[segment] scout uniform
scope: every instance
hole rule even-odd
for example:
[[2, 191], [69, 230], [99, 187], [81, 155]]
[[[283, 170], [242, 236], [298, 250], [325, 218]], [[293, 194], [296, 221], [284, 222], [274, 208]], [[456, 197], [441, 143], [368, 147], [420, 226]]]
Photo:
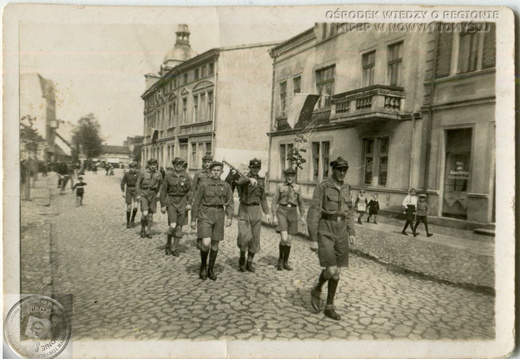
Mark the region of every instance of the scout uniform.
[[[277, 266], [277, 270], [292, 270], [288, 263], [291, 246], [291, 235], [298, 235], [298, 219], [297, 206], [303, 219], [305, 215], [300, 185], [293, 183], [288, 183], [286, 179], [284, 183], [278, 184], [275, 190], [272, 201], [272, 207], [273, 217], [276, 216], [277, 222], [276, 232], [280, 233], [285, 232], [288, 234], [286, 239], [280, 241], [279, 248], [279, 258]], [[284, 176], [296, 176], [296, 171], [291, 168], [284, 171]]]
[[[209, 254], [209, 264], [206, 270], [206, 265], [208, 254], [208, 249], [201, 245], [200, 251], [201, 257], [200, 278], [204, 280], [208, 277], [213, 280], [217, 278], [214, 272], [214, 266], [218, 251], [218, 242], [224, 239], [224, 229], [225, 215], [228, 219], [232, 218], [234, 207], [232, 192], [229, 184], [220, 179], [215, 179], [210, 177], [201, 183], [194, 195], [192, 211], [192, 224], [197, 220], [197, 232], [199, 238], [211, 238], [211, 250]], [[211, 169], [216, 166], [224, 167], [222, 163], [214, 161], [209, 168]]]
[[[240, 250], [239, 269], [244, 273], [246, 269], [251, 272], [255, 271], [252, 262], [255, 254], [259, 252], [260, 248], [260, 237], [262, 222], [262, 210], [267, 216], [269, 213], [269, 208], [267, 203], [264, 178], [262, 178], [249, 172], [247, 176], [240, 178], [237, 183], [240, 203], [238, 213], [238, 232], [237, 245]], [[255, 158], [249, 162], [249, 168], [261, 168], [261, 161]], [[251, 185], [250, 178], [254, 178], [257, 182], [256, 186]], [[245, 256], [248, 252], [247, 265]]]
[[[213, 161], [213, 157], [211, 155], [207, 154], [202, 159], [203, 163], [203, 167], [202, 169], [195, 172], [192, 183], [193, 193], [195, 193], [202, 182], [210, 177], [210, 170], [204, 166], [207, 163]], [[201, 244], [202, 238], [198, 237], [196, 242], [197, 248], [201, 249]]]
[[[180, 158], [176, 157], [172, 162], [174, 170], [167, 172], [166, 176], [162, 184], [160, 192], [160, 197], [161, 207], [166, 207], [168, 218], [168, 222], [167, 241], [165, 249], [166, 255], [172, 254], [174, 256], [179, 256], [178, 248], [179, 242], [183, 235], [182, 228], [185, 221], [187, 205], [192, 202], [191, 180], [188, 174], [183, 170], [179, 174], [175, 169], [176, 165], [186, 162]], [[172, 253], [171, 246], [172, 237], [174, 237], [174, 248]], [[170, 225], [176, 224], [175, 229]]]
[[417, 204], [417, 219], [415, 225], [414, 229], [413, 227], [414, 236], [417, 236], [418, 234], [416, 231], [419, 224], [421, 222], [424, 224], [427, 235], [429, 237], [433, 236], [433, 234], [429, 233], [427, 217], [428, 213], [428, 206], [425, 200], [428, 196], [425, 194], [420, 194], [419, 196], [419, 200]]
[[[355, 236], [353, 207], [349, 185], [342, 180], [334, 179], [334, 174], [326, 180], [322, 182], [315, 188], [311, 205], [308, 212], [308, 225], [309, 237], [312, 242], [318, 242], [318, 254], [320, 266], [327, 268], [321, 274], [317, 284], [311, 292], [311, 303], [315, 309], [319, 310], [321, 287], [328, 281], [328, 290], [327, 305], [323, 314], [338, 321], [341, 317], [334, 311], [333, 302], [339, 279], [339, 271], [335, 275], [330, 274], [331, 267], [348, 267], [349, 261], [349, 236]], [[349, 163], [341, 157], [339, 157], [330, 163], [331, 167], [335, 170], [345, 170], [345, 175]]]
[[[152, 239], [151, 230], [153, 212], [154, 214], [156, 212], [157, 204], [157, 196], [162, 180], [161, 174], [155, 169], [153, 172], [150, 167], [153, 165], [157, 166], [157, 160], [151, 159], [148, 162], [148, 168], [139, 174], [136, 185], [136, 189], [140, 197], [141, 211], [143, 214], [141, 221], [141, 238], [147, 237]], [[148, 233], [146, 233], [146, 226], [148, 229]]]
[[[121, 190], [124, 194], [127, 206], [126, 215], [127, 220], [127, 224], [126, 228], [135, 227], [135, 218], [137, 211], [137, 206], [136, 208], [138, 193], [136, 187], [138, 176], [137, 167], [137, 163], [134, 162], [129, 165], [130, 171], [125, 173], [121, 181]], [[131, 212], [132, 200], [135, 206]]]

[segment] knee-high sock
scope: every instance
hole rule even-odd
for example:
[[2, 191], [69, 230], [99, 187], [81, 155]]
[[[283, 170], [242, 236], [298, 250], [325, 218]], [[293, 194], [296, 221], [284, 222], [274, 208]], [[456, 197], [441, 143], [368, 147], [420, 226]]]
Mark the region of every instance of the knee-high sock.
[[339, 279], [330, 278], [328, 284], [328, 293], [326, 305], [331, 305], [333, 304], [335, 295], [339, 281]]

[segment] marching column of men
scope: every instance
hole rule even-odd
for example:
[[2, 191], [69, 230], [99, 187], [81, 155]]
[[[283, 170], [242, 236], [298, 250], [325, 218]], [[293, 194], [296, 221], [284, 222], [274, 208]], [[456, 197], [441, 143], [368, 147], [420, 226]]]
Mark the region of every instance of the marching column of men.
[[[163, 176], [157, 170], [157, 160], [149, 160], [146, 170], [137, 175], [133, 163], [129, 172], [122, 178], [121, 191], [126, 190], [127, 216], [127, 228], [133, 226], [136, 208], [130, 217], [131, 199], [140, 201], [142, 214], [141, 223], [141, 237], [152, 238], [150, 231], [153, 215], [156, 211], [158, 191], [162, 213], [168, 212], [168, 227], [165, 254], [179, 256], [179, 244], [183, 234], [182, 227], [185, 222], [187, 210], [191, 210], [191, 228], [197, 231], [197, 245], [200, 250], [201, 262], [199, 276], [202, 280], [208, 279], [217, 280], [214, 268], [220, 243], [224, 238], [224, 228], [231, 226], [234, 209], [233, 192], [229, 184], [221, 179], [224, 164], [207, 155], [203, 159], [203, 169], [198, 171], [192, 181], [186, 171], [186, 161], [177, 157], [172, 161], [173, 169]], [[273, 195], [272, 210], [276, 231], [280, 234], [278, 270], [293, 270], [288, 262], [291, 246], [291, 237], [298, 233], [298, 207], [301, 220], [308, 225], [310, 248], [318, 254], [320, 266], [324, 268], [311, 291], [311, 305], [317, 311], [322, 311], [321, 292], [324, 284], [329, 283], [324, 315], [335, 320], [340, 320], [340, 315], [335, 312], [334, 300], [340, 277], [341, 268], [348, 267], [350, 246], [355, 243], [354, 215], [349, 185], [344, 181], [348, 168], [348, 162], [341, 157], [330, 162], [332, 174], [315, 188], [306, 221], [301, 189], [295, 182], [296, 172], [292, 169], [284, 170], [284, 182], [277, 186]], [[259, 176], [261, 161], [255, 158], [250, 161], [248, 174], [243, 174], [233, 168], [240, 176], [237, 182], [239, 198], [237, 245], [240, 249], [239, 270], [254, 272], [253, 259], [260, 249], [260, 237], [263, 213], [266, 217], [267, 222], [271, 222], [265, 179]]]
[[138, 192], [136, 189], [137, 180], [138, 178], [137, 163], [133, 162], [129, 165], [129, 171], [125, 173], [121, 181], [121, 190], [125, 199], [127, 206], [126, 210], [127, 228], [131, 228], [135, 227], [135, 217], [138, 210]]

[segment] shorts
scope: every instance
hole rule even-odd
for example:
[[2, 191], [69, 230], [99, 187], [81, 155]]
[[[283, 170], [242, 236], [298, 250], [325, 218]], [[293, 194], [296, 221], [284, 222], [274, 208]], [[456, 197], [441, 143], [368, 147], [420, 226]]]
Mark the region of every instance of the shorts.
[[330, 267], [334, 266], [341, 267], [348, 267], [349, 263], [349, 237], [347, 223], [346, 221], [337, 222], [328, 220], [320, 219], [318, 227], [318, 255], [321, 267]]
[[141, 193], [140, 206], [141, 204], [141, 212], [143, 212], [156, 213], [157, 207], [157, 193], [153, 190], [142, 190]]
[[132, 187], [128, 188], [127, 186], [125, 194], [125, 200], [126, 204], [132, 204], [132, 201], [137, 202], [137, 196], [138, 194], [136, 189], [134, 188], [136, 187]]
[[408, 205], [406, 209], [406, 220], [409, 221], [414, 221], [415, 217], [415, 205]]
[[198, 238], [211, 238], [212, 241], [220, 241], [224, 239], [224, 232], [225, 212], [224, 208], [201, 206], [199, 211], [199, 215], [197, 221], [197, 228]]
[[276, 216], [278, 223], [276, 228], [276, 232], [287, 231], [289, 235], [294, 235], [298, 234], [298, 215], [296, 206], [292, 206], [290, 207], [279, 205], [276, 212]]
[[76, 195], [76, 197], [81, 198], [83, 198], [84, 194], [84, 192], [77, 192]]
[[186, 220], [187, 214], [186, 208], [187, 204], [187, 197], [178, 197], [168, 196], [166, 200], [166, 205], [168, 217], [168, 224], [175, 223], [179, 226], [184, 225]]

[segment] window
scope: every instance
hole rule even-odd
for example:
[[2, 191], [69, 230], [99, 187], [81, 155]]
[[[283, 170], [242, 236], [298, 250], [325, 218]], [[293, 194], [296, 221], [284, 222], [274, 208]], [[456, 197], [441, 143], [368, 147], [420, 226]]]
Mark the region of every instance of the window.
[[183, 83], [184, 85], [188, 83], [188, 73], [185, 73], [183, 76]]
[[214, 63], [210, 63], [209, 65], [208, 63], [208, 75], [212, 75], [214, 72]]
[[462, 32], [460, 35], [459, 52], [458, 65], [459, 73], [464, 73], [473, 71], [477, 70], [478, 59], [479, 53], [479, 40], [480, 34], [477, 32]]
[[188, 147], [187, 140], [182, 140], [185, 142], [179, 143], [179, 157], [183, 159], [187, 159], [187, 153]]
[[201, 68], [201, 77], [205, 77], [206, 75], [206, 65], [203, 65]]
[[388, 157], [389, 147], [389, 137], [380, 137], [378, 138], [367, 138], [363, 140], [363, 151], [364, 165], [363, 184], [370, 185], [387, 186]]
[[282, 174], [285, 169], [292, 167], [291, 161], [290, 160], [291, 156], [291, 152], [293, 148], [293, 144], [281, 144], [280, 147], [280, 162], [281, 172]]
[[201, 121], [205, 121], [207, 120], [205, 116], [206, 100], [206, 95], [205, 93], [201, 93], [200, 96], [200, 116], [199, 116]]
[[388, 46], [388, 81], [389, 85], [394, 86], [401, 86], [402, 58], [402, 51], [403, 41], [395, 44]]
[[187, 98], [183, 98], [182, 101], [182, 119], [181, 119], [183, 124], [187, 122]]
[[282, 115], [285, 114], [286, 104], [286, 98], [287, 92], [286, 94], [287, 86], [287, 82], [285, 81], [280, 83], [280, 110]]
[[194, 72], [194, 79], [197, 80], [199, 79], [199, 69], [195, 69]]
[[329, 176], [329, 170], [330, 146], [330, 141], [326, 141], [322, 142], [312, 142], [312, 167], [313, 175], [312, 177], [314, 181], [319, 181], [325, 179]]
[[377, 52], [373, 51], [362, 55], [362, 59], [363, 79], [363, 87], [365, 87], [370, 86], [374, 84], [374, 77], [375, 61], [375, 57], [376, 53]]
[[293, 78], [293, 92], [294, 94], [302, 92], [301, 91], [301, 76], [298, 76]]
[[169, 111], [168, 128], [174, 127], [173, 126], [173, 111], [174, 105], [173, 103], [169, 105]]
[[206, 152], [204, 153], [209, 154], [213, 153], [212, 152], [212, 143], [210, 142], [206, 142]]
[[194, 95], [193, 98], [193, 122], [197, 122], [198, 120], [198, 95]]
[[209, 91], [208, 93], [208, 97], [207, 101], [208, 103], [208, 107], [207, 112], [208, 120], [213, 120], [213, 106], [214, 106], [213, 102], [214, 100], [213, 95], [213, 91]]
[[191, 168], [195, 168], [198, 162], [197, 159], [197, 145], [196, 143], [192, 143], [191, 146]]
[[330, 107], [331, 99], [334, 89], [334, 84], [335, 66], [331, 66], [326, 68], [322, 69], [316, 71], [316, 89], [320, 97], [317, 103], [317, 109], [322, 109]]

